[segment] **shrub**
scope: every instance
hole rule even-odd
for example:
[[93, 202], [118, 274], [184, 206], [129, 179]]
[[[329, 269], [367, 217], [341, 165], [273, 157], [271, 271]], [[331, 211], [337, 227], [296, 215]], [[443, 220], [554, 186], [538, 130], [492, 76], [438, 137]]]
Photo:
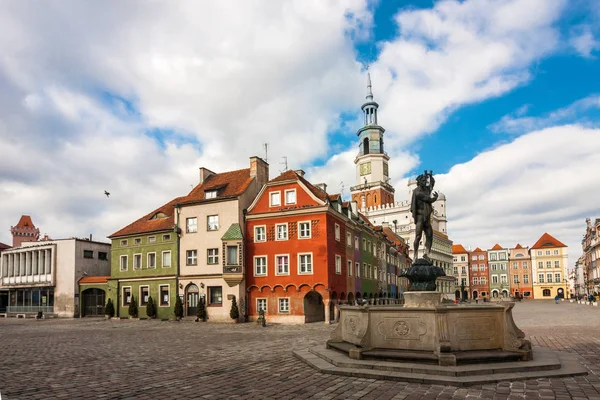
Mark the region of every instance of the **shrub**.
[[138, 310], [137, 303], [135, 300], [135, 298], [132, 294], [128, 310], [128, 313], [130, 317], [136, 318], [138, 314]]
[[111, 299], [110, 297], [107, 301], [105, 309], [105, 315], [106, 315], [110, 318], [114, 317], [115, 313], [115, 309]]
[[230, 313], [230, 317], [233, 319], [238, 319], [239, 317], [239, 310], [237, 304], [236, 297], [234, 296], [233, 295], [232, 302]]
[[155, 318], [156, 316], [156, 307], [153, 300], [151, 296], [150, 296], [148, 300], [148, 302], [146, 306], [146, 314], [148, 318]]
[[174, 308], [174, 314], [175, 316], [178, 320], [182, 318], [184, 313], [182, 301], [180, 296], [177, 296]]
[[196, 322], [200, 321], [201, 319], [204, 323], [208, 319], [206, 309], [205, 302], [203, 298], [200, 298], [197, 307], [196, 314], [197, 318]]

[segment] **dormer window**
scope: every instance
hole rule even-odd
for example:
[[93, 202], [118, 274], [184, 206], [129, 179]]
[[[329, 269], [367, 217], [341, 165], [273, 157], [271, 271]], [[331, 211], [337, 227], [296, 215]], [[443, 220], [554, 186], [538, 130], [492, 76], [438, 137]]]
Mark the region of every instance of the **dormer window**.
[[205, 191], [205, 199], [213, 199], [217, 197], [217, 190], [208, 190], [210, 191]]
[[156, 212], [150, 219], [152, 220], [168, 218], [168, 217], [165, 213], [161, 212]]

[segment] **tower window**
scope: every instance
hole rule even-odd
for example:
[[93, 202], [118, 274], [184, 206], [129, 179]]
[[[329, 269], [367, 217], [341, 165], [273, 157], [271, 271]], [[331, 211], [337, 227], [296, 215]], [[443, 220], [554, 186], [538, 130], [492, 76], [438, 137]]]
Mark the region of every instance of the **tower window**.
[[369, 140], [368, 138], [364, 138], [363, 141], [363, 154], [369, 154]]

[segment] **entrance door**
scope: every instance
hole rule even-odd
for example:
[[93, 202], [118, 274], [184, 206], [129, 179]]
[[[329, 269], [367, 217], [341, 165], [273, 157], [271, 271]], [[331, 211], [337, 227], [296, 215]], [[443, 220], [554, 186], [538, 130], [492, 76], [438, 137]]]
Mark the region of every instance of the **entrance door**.
[[563, 288], [559, 288], [557, 291], [557, 293], [558, 297], [562, 299], [563, 297], [564, 299], [564, 292]]
[[97, 288], [88, 289], [83, 292], [83, 304], [84, 316], [104, 316], [105, 298], [105, 292], [102, 290]]
[[199, 291], [198, 287], [194, 284], [190, 284], [187, 288], [187, 316], [195, 316], [197, 311], [198, 302], [199, 296]]

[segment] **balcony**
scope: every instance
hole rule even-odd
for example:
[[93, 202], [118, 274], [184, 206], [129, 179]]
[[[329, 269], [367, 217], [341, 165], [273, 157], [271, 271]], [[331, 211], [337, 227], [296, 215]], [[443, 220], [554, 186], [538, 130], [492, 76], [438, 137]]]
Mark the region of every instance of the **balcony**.
[[231, 287], [237, 286], [243, 281], [244, 275], [243, 265], [225, 265], [223, 268], [223, 278], [227, 284]]

